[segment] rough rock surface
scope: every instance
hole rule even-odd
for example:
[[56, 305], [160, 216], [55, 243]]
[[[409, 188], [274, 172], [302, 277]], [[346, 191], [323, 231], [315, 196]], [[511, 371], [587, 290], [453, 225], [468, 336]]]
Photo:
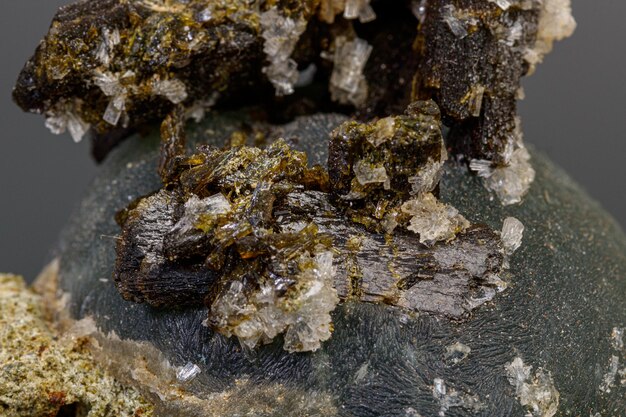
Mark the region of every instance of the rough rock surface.
[[95, 362], [90, 350], [93, 346], [93, 340], [83, 330], [89, 323], [78, 323], [67, 331], [61, 332], [55, 327], [60, 324], [52, 322], [42, 297], [26, 287], [22, 277], [0, 274], [0, 415], [8, 417], [43, 417], [61, 415], [78, 415], [88, 417], [102, 417], [113, 416], [128, 417], [151, 416], [154, 408], [133, 389], [121, 384]]
[[[112, 216], [130, 201], [161, 187], [157, 172], [158, 138], [126, 142], [107, 162], [64, 233], [58, 252], [61, 260], [60, 287], [71, 295], [68, 307], [73, 318], [93, 316], [101, 333], [101, 344], [114, 346], [104, 358], [117, 375], [133, 374], [137, 362], [126, 358], [143, 354], [148, 370], [133, 382], [163, 409], [189, 416], [212, 415], [210, 410], [228, 409], [232, 413], [274, 416], [298, 414], [352, 416], [458, 415], [517, 416], [531, 411], [528, 407], [539, 407], [534, 415], [623, 415], [625, 387], [607, 365], [617, 353], [613, 328], [622, 328], [626, 320], [624, 301], [626, 266], [626, 239], [615, 222], [572, 181], [544, 157], [534, 152], [538, 180], [522, 204], [506, 208], [491, 199], [478, 178], [468, 175], [467, 168], [448, 161], [440, 187], [440, 198], [458, 208], [472, 223], [484, 223], [498, 231], [506, 217], [518, 218], [525, 227], [523, 244], [510, 260], [509, 289], [474, 310], [468, 319], [456, 321], [435, 313], [412, 314], [383, 304], [345, 303], [333, 312], [334, 336], [315, 353], [291, 354], [284, 351], [279, 340], [252, 352], [202, 326], [206, 310], [193, 308], [161, 310], [121, 300], [111, 280], [118, 228]], [[215, 142], [227, 140], [241, 127], [241, 118], [227, 115], [210, 119], [189, 133], [190, 144], [205, 130]], [[176, 369], [190, 363], [199, 366], [200, 373], [176, 391], [185, 393], [177, 398], [162, 381], [164, 357]], [[508, 366], [518, 357], [533, 370], [518, 386], [509, 382]], [[341, 123], [341, 118], [316, 116], [317, 134], [307, 136], [311, 140], [329, 137], [327, 129]], [[551, 401], [521, 395], [519, 388], [539, 386], [550, 378]], [[235, 397], [247, 381], [267, 396], [262, 404], [249, 396]], [[449, 359], [449, 347], [459, 343], [469, 348], [457, 363]], [[299, 138], [298, 145], [306, 151], [308, 144], [293, 126], [279, 128]], [[326, 159], [317, 143], [309, 157], [322, 161]], [[609, 392], [600, 388], [613, 375]], [[103, 336], [114, 331], [121, 340]], [[551, 413], [557, 399], [557, 414]]]

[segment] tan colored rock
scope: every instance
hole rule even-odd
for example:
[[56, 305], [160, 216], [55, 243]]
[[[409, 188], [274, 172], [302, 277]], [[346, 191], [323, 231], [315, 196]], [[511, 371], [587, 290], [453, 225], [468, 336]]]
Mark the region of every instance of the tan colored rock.
[[76, 410], [78, 415], [90, 417], [121, 416], [153, 416], [153, 407], [133, 389], [123, 386], [94, 362], [90, 350], [93, 341], [79, 330], [86, 324], [79, 321], [70, 332], [62, 333], [56, 331], [46, 319], [47, 312], [41, 296], [26, 287], [23, 279], [17, 275], [0, 274], [0, 408], [3, 416], [11, 417], [24, 416], [32, 417], [56, 415], [63, 407], [70, 407]]

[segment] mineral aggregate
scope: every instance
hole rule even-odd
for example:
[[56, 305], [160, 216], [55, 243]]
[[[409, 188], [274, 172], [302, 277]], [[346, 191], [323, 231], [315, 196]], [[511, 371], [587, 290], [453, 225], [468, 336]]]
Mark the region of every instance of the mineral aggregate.
[[12, 417], [28, 416], [37, 417], [75, 413], [89, 417], [123, 416], [128, 417], [153, 416], [153, 406], [134, 389], [123, 385], [115, 379], [94, 360], [91, 352], [92, 338], [82, 333], [80, 324], [64, 332], [59, 332], [56, 327], [60, 324], [50, 322], [43, 298], [27, 287], [21, 277], [0, 273], [0, 410], [3, 416]]
[[[331, 314], [334, 332], [314, 353], [288, 353], [282, 336], [252, 350], [242, 348], [240, 342], [201, 325], [207, 318], [207, 307], [159, 309], [121, 299], [113, 281], [103, 282], [100, 278], [113, 276], [117, 239], [96, 239], [92, 236], [115, 236], [121, 231], [112, 216], [132, 199], [158, 191], [162, 186], [156, 167], [159, 159], [159, 138], [155, 134], [145, 140], [129, 141], [113, 152], [65, 231], [59, 251], [61, 257], [60, 290], [72, 294], [66, 307], [73, 318], [93, 317], [103, 337], [98, 339], [111, 344], [103, 353], [103, 361], [117, 375], [126, 375], [159, 406], [171, 414], [195, 416], [220, 415], [217, 410], [262, 416], [297, 415], [381, 416], [438, 415], [444, 406], [458, 403], [461, 398], [469, 408], [449, 406], [444, 415], [520, 416], [530, 412], [509, 380], [506, 365], [519, 358], [532, 369], [525, 383], [530, 390], [539, 370], [550, 377], [558, 396], [557, 415], [623, 415], [625, 387], [620, 374], [623, 364], [618, 331], [625, 326], [624, 287], [626, 240], [616, 223], [560, 170], [531, 148], [538, 179], [522, 204], [504, 207], [490, 197], [478, 178], [468, 175], [467, 168], [451, 159], [444, 164], [438, 199], [457, 208], [472, 224], [485, 224], [496, 233], [510, 216], [524, 224], [522, 244], [510, 258], [511, 269], [501, 276], [509, 288], [498, 295], [498, 285], [491, 284], [496, 297], [473, 309], [467, 318], [451, 319], [441, 313], [426, 311], [413, 312], [384, 303], [349, 301], [339, 304]], [[270, 137], [287, 136], [289, 145], [308, 154], [313, 162], [327, 159], [318, 143], [329, 138], [330, 131], [345, 121], [344, 115], [315, 115], [308, 124], [303, 117], [288, 125], [265, 129]], [[244, 111], [236, 114], [209, 115], [200, 126], [188, 125], [187, 152], [192, 155], [199, 140], [220, 148], [250, 120]], [[190, 362], [202, 371], [182, 386], [177, 384], [176, 372]], [[458, 292], [458, 299], [485, 298], [483, 289], [477, 294]], [[507, 227], [512, 238], [506, 241], [517, 243], [519, 227]], [[359, 235], [345, 241], [348, 248], [359, 248]], [[461, 235], [447, 245], [436, 244], [451, 250], [462, 241]], [[612, 356], [619, 356], [617, 372], [613, 377]], [[610, 393], [602, 390], [607, 376], [611, 378]], [[383, 273], [384, 261], [375, 263], [381, 277]], [[528, 396], [528, 404], [541, 403], [535, 396]], [[353, 222], [345, 222], [351, 227], [365, 229]], [[160, 366], [166, 358], [172, 369]], [[432, 280], [426, 279], [414, 285], [425, 285]], [[106, 337], [114, 330], [118, 339]], [[436, 378], [442, 381], [434, 392]], [[471, 404], [483, 407], [478, 413]], [[407, 231], [413, 242], [418, 238]]]
[[[382, 119], [374, 124], [344, 123], [331, 134], [329, 153], [330, 179], [321, 166], [309, 167], [305, 153], [291, 149], [281, 138], [263, 148], [236, 145], [220, 148], [201, 144], [193, 155], [170, 155], [170, 147], [162, 148], [160, 166], [170, 166], [169, 175], [160, 174], [166, 186], [157, 192], [134, 202], [117, 216], [122, 228], [114, 279], [124, 299], [160, 307], [207, 305], [209, 313], [205, 324], [227, 336], [236, 336], [249, 349], [270, 341], [284, 332], [286, 351], [318, 350], [321, 342], [330, 339], [332, 328], [331, 315], [340, 299], [387, 303], [416, 311], [431, 311], [460, 319], [495, 296], [506, 257], [498, 234], [483, 226], [473, 226], [453, 208], [437, 201], [433, 194], [446, 156], [437, 107], [433, 102], [415, 102], [407, 109], [407, 116]], [[374, 165], [383, 171], [385, 180], [364, 181]], [[377, 222], [391, 216], [395, 227], [376, 226]], [[401, 227], [419, 236], [419, 243], [411, 235], [393, 232]], [[432, 246], [439, 241], [453, 242], [449, 245]], [[345, 193], [342, 183], [350, 183], [349, 193]], [[355, 200], [367, 200], [365, 205], [354, 204]]]
[[[180, 102], [194, 114], [215, 103], [218, 95], [229, 105], [260, 101], [276, 106], [276, 113], [294, 111], [294, 107], [282, 108], [272, 96], [295, 95], [296, 111], [308, 114], [333, 108], [365, 118], [395, 115], [415, 99], [433, 99], [441, 108], [444, 122], [452, 128], [449, 147], [470, 159], [487, 160], [494, 168], [511, 166], [512, 151], [523, 147], [516, 131], [516, 105], [521, 77], [532, 71], [556, 41], [571, 35], [575, 26], [568, 0], [520, 0], [501, 2], [470, 0], [436, 0], [419, 3], [414, 8], [410, 2], [325, 1], [278, 2], [145, 0], [78, 1], [59, 9], [48, 34], [20, 75], [13, 96], [24, 110], [46, 114], [47, 124], [55, 134], [67, 130], [79, 141], [91, 128], [95, 133], [99, 158], [117, 141], [148, 122], [164, 118]], [[310, 68], [310, 80], [301, 83]]]

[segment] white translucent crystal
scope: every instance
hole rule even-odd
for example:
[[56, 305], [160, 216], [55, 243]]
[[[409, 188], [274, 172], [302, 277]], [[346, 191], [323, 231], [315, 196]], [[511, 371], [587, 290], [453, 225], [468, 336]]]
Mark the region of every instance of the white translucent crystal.
[[435, 378], [433, 384], [432, 395], [440, 404], [439, 416], [444, 417], [449, 409], [455, 407], [459, 407], [476, 412], [481, 411], [484, 407], [477, 395], [472, 395], [459, 392], [454, 389], [448, 389], [445, 384], [444, 380], [440, 378]]
[[508, 10], [508, 9], [511, 5], [511, 4], [510, 0], [488, 0], [488, 1], [497, 5], [503, 10]]
[[186, 119], [192, 119], [198, 123], [203, 120], [207, 112], [214, 106], [217, 101], [219, 97], [219, 92], [213, 92], [207, 99], [197, 100], [190, 105], [190, 106], [186, 108]]
[[125, 110], [125, 106], [126, 96], [122, 94], [112, 98], [109, 102], [107, 107], [103, 116], [103, 120], [112, 125], [115, 126], [117, 125], [122, 115]]
[[469, 167], [484, 179], [485, 186], [496, 193], [503, 205], [508, 205], [521, 202], [522, 198], [528, 191], [535, 177], [535, 172], [530, 163], [530, 156], [526, 148], [522, 147], [513, 150], [508, 166], [492, 168], [490, 161], [482, 160], [472, 160]]
[[411, 185], [411, 194], [414, 195], [433, 191], [439, 182], [443, 171], [444, 161], [434, 161], [431, 158], [423, 167], [418, 174], [419, 175], [409, 177], [408, 181]]
[[52, 109], [46, 112], [46, 119], [45, 126], [54, 134], [62, 134], [67, 131], [69, 132], [73, 140], [77, 143], [81, 141], [90, 128], [90, 124], [84, 121], [75, 111], [75, 106], [67, 102], [61, 102]]
[[104, 28], [102, 31], [102, 41], [97, 49], [96, 53], [96, 57], [104, 66], [108, 66], [111, 60], [111, 56], [110, 55], [114, 47], [120, 43], [121, 39], [120, 33], [118, 29], [116, 28], [112, 30], [108, 28]]
[[358, 18], [360, 9], [362, 6], [363, 1], [361, 0], [346, 0], [345, 5], [343, 17], [347, 19], [354, 19]]
[[115, 74], [110, 72], [103, 72], [95, 71], [93, 81], [96, 86], [98, 86], [105, 95], [110, 97], [122, 95], [122, 94], [126, 93], [126, 89], [121, 83], [119, 74]]
[[338, 36], [335, 41], [334, 66], [330, 81], [330, 89], [333, 100], [346, 104], [360, 105], [367, 98], [367, 83], [363, 71], [373, 48], [365, 40], [358, 38], [348, 41], [344, 36]]
[[430, 193], [424, 193], [416, 197], [411, 199], [404, 203], [401, 207], [402, 212], [412, 216], [410, 223], [407, 229], [415, 233], [419, 234], [421, 243], [428, 245], [433, 244], [438, 241], [448, 241], [455, 238], [456, 234], [463, 231], [469, 227], [470, 223], [453, 207], [440, 202]]
[[612, 329], [611, 338], [611, 342], [612, 346], [615, 350], [620, 351], [624, 349], [624, 341], [623, 339], [625, 331], [626, 333], [626, 328], [621, 328], [615, 327]]
[[275, 7], [261, 14], [260, 22], [264, 41], [264, 51], [270, 64], [262, 70], [274, 86], [277, 95], [287, 95], [293, 93], [293, 87], [298, 79], [297, 63], [293, 60], [290, 57], [301, 35], [306, 28], [306, 20], [295, 20], [289, 17], [282, 16]]
[[197, 20], [201, 23], [207, 22], [210, 21], [213, 17], [213, 11], [211, 7], [206, 7], [198, 13], [197, 18]]
[[356, 19], [358, 18], [361, 23], [365, 23], [376, 19], [376, 15], [373, 9], [370, 4], [370, 0], [345, 0], [345, 5], [343, 17], [347, 19]]
[[572, 35], [576, 27], [576, 23], [572, 15], [571, 0], [542, 0], [538, 23], [537, 39], [533, 47], [526, 50], [524, 56], [525, 60], [530, 64], [529, 74], [533, 73], [537, 65], [542, 61], [544, 56], [552, 50], [554, 41], [562, 40]]
[[524, 229], [524, 225], [517, 219], [513, 217], [507, 217], [503, 223], [501, 234], [501, 238], [505, 253], [508, 256], [512, 255], [521, 245]]
[[357, 180], [361, 185], [364, 185], [378, 183], [384, 183], [387, 190], [389, 187], [389, 178], [387, 174], [386, 169], [381, 165], [373, 165], [367, 162], [361, 160], [356, 162], [353, 169]]
[[386, 142], [392, 139], [395, 132], [395, 117], [387, 117], [378, 120], [374, 125], [374, 129], [371, 135], [367, 135], [367, 139], [373, 146], [377, 147]]
[[448, 4], [443, 7], [442, 14], [442, 19], [448, 26], [454, 35], [458, 38], [464, 38], [468, 35], [468, 31], [465, 22], [459, 18], [457, 14], [457, 10], [454, 5]]
[[457, 364], [461, 362], [467, 358], [471, 352], [471, 348], [459, 342], [455, 342], [455, 343], [446, 347], [446, 351], [444, 356], [447, 361], [452, 363]]
[[330, 339], [332, 328], [332, 319], [330, 314], [340, 301], [332, 284], [335, 271], [332, 252], [324, 251], [313, 256], [307, 253], [301, 256], [300, 265], [314, 265], [301, 270], [296, 278], [295, 288], [290, 288], [288, 297], [279, 294], [275, 285], [271, 283], [262, 283], [258, 291], [248, 297], [243, 292], [243, 286], [239, 281], [232, 282], [229, 288], [213, 305], [211, 310], [212, 318], [224, 334], [237, 336], [242, 344], [251, 349], [262, 343], [268, 343], [279, 334], [284, 333], [284, 349], [290, 352], [315, 351], [321, 346], [321, 342]]
[[359, 20], [361, 23], [365, 23], [370, 22], [376, 19], [377, 16], [374, 10], [370, 4], [369, 0], [363, 2], [363, 5], [359, 11]]
[[183, 383], [189, 382], [195, 378], [201, 371], [198, 365], [189, 362], [182, 367], [178, 369], [176, 375], [178, 382]]
[[230, 202], [223, 194], [220, 193], [201, 199], [197, 196], [193, 195], [185, 202], [183, 215], [173, 227], [172, 232], [183, 235], [197, 228], [197, 226], [202, 220], [204, 216], [215, 217], [228, 214], [233, 209]]
[[526, 366], [521, 358], [517, 357], [511, 362], [505, 365], [505, 369], [507, 373], [507, 377], [511, 385], [515, 387], [516, 395], [519, 400], [521, 405], [525, 407], [528, 412], [527, 416], [532, 417], [551, 417], [555, 415], [557, 411], [559, 402], [559, 394], [554, 385], [551, 375], [540, 368], [531, 376], [532, 366]]
[[302, 87], [310, 85], [313, 83], [315, 75], [317, 72], [317, 66], [313, 63], [312, 63], [303, 70], [298, 72], [298, 78], [293, 87]]
[[496, 289], [494, 288], [482, 286], [479, 290], [479, 296], [473, 297], [475, 296], [470, 297], [466, 302], [466, 307], [468, 310], [472, 310], [488, 302], [492, 301], [495, 297], [497, 293]]
[[185, 84], [179, 79], [173, 78], [174, 79], [160, 80], [154, 82], [153, 87], [153, 93], [156, 95], [164, 96], [170, 101], [175, 104], [183, 102], [188, 96]]

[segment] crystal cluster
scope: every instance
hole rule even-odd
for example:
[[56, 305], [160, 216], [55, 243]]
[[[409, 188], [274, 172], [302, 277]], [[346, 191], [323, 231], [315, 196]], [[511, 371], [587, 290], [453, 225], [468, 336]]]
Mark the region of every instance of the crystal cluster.
[[557, 413], [559, 402], [559, 394], [554, 385], [551, 375], [547, 372], [540, 368], [532, 375], [532, 366], [524, 364], [523, 360], [519, 356], [512, 361], [505, 366], [505, 367], [510, 384], [515, 388], [516, 393], [521, 405], [525, 407], [528, 412], [527, 416], [536, 417], [552, 417]]
[[414, 102], [407, 110], [405, 116], [387, 117], [368, 124], [349, 122], [333, 131], [330, 147], [329, 165], [331, 185], [341, 201], [349, 202], [350, 206], [348, 210], [354, 220], [380, 232], [391, 233], [399, 224], [419, 235], [421, 243], [431, 245], [438, 241], [450, 240], [470, 226], [469, 222], [452, 207], [438, 201], [433, 193], [440, 179], [442, 166], [447, 157], [441, 134], [440, 116], [437, 106], [432, 102]]
[[476, 172], [478, 176], [482, 177], [486, 188], [492, 191], [496, 194], [503, 205], [509, 205], [519, 203], [528, 191], [535, 177], [535, 171], [530, 162], [530, 155], [523, 142], [523, 136], [521, 128], [521, 122], [518, 116], [515, 121], [515, 129], [507, 138], [506, 146], [503, 155], [503, 162], [499, 166], [488, 160], [474, 160], [470, 161], [470, 169]]
[[553, 47], [553, 43], [571, 36], [576, 28], [576, 23], [572, 15], [571, 4], [571, 0], [545, 0], [540, 2], [539, 19], [536, 40], [532, 47], [525, 49], [524, 54], [524, 58], [530, 66], [529, 73], [533, 73], [537, 65], [543, 61], [543, 57], [551, 51]]
[[276, 94], [280, 96], [292, 94], [294, 85], [298, 79], [297, 63], [290, 57], [294, 49], [299, 38], [306, 28], [307, 21], [303, 20], [295, 20], [289, 17], [283, 16], [275, 7], [261, 14], [260, 19], [262, 30], [262, 36], [265, 40], [264, 45], [264, 50], [271, 65], [263, 68], [263, 71], [274, 86], [276, 90]]
[[444, 380], [440, 378], [435, 378], [433, 384], [432, 395], [440, 403], [440, 409], [437, 416], [444, 417], [449, 409], [459, 407], [476, 412], [478, 412], [484, 408], [478, 396], [464, 393], [462, 393], [452, 388], [447, 387]]
[[442, 19], [448, 26], [451, 31], [457, 38], [462, 39], [468, 36], [468, 31], [472, 26], [476, 26], [478, 23], [478, 19], [465, 11], [457, 8], [452, 4], [448, 4], [443, 7], [442, 14]]
[[343, 17], [350, 20], [357, 19], [362, 23], [370, 22], [376, 18], [376, 14], [370, 4], [370, 0], [322, 0], [320, 5], [319, 16], [321, 20], [327, 23], [334, 23], [336, 15], [337, 15], [343, 12]]
[[77, 99], [72, 102], [61, 101], [55, 106], [46, 112], [46, 120], [45, 125], [53, 134], [61, 134], [68, 131], [75, 142], [80, 142], [90, 128], [90, 124], [86, 122], [80, 117], [76, 111], [76, 109], [82, 107], [83, 103], [81, 99]]
[[333, 100], [337, 101], [344, 104], [350, 104], [359, 105], [363, 104], [367, 97], [368, 89], [367, 81], [363, 73], [366, 64], [372, 51], [372, 47], [364, 39], [356, 38], [349, 40], [345, 36], [340, 36], [335, 39], [334, 68], [330, 80], [330, 90]]
[[[227, 336], [236, 335], [242, 344], [250, 348], [269, 342], [282, 333], [287, 351], [314, 351], [331, 336], [332, 322], [330, 314], [339, 301], [333, 282], [334, 271], [331, 241], [311, 222], [296, 230], [283, 230], [274, 216], [273, 208], [289, 193], [305, 187], [323, 187], [324, 179], [316, 174], [316, 169], [308, 169], [306, 156], [289, 148], [283, 141], [276, 141], [266, 149], [242, 147], [224, 148], [200, 147], [194, 156], [172, 155], [172, 167], [167, 178], [168, 188], [140, 200], [119, 217], [124, 232], [118, 247], [119, 258], [116, 268], [116, 284], [126, 298], [161, 306], [165, 297], [182, 303], [203, 301], [210, 310], [206, 324]], [[159, 282], [166, 284], [177, 278], [178, 284], [198, 293], [160, 294]], [[143, 258], [140, 264], [135, 263], [138, 253]], [[144, 291], [148, 287], [155, 289], [154, 294]], [[183, 282], [178, 274], [184, 274], [187, 283]], [[204, 284], [207, 290], [196, 290]]]
[[[298, 265], [296, 276], [282, 277], [283, 281], [279, 283], [270, 279], [260, 284], [260, 288], [250, 295], [246, 295], [245, 284], [241, 281], [231, 281], [227, 288], [211, 307], [209, 322], [227, 336], [235, 335], [247, 348], [254, 348], [260, 343], [269, 343], [279, 334], [284, 333], [284, 349], [290, 352], [303, 351], [315, 351], [321, 346], [321, 342], [330, 339], [332, 328], [332, 319], [330, 315], [338, 303], [337, 291], [333, 287], [333, 256], [331, 251], [321, 251], [314, 255], [306, 251], [293, 261]], [[295, 280], [295, 285], [288, 281]]]

